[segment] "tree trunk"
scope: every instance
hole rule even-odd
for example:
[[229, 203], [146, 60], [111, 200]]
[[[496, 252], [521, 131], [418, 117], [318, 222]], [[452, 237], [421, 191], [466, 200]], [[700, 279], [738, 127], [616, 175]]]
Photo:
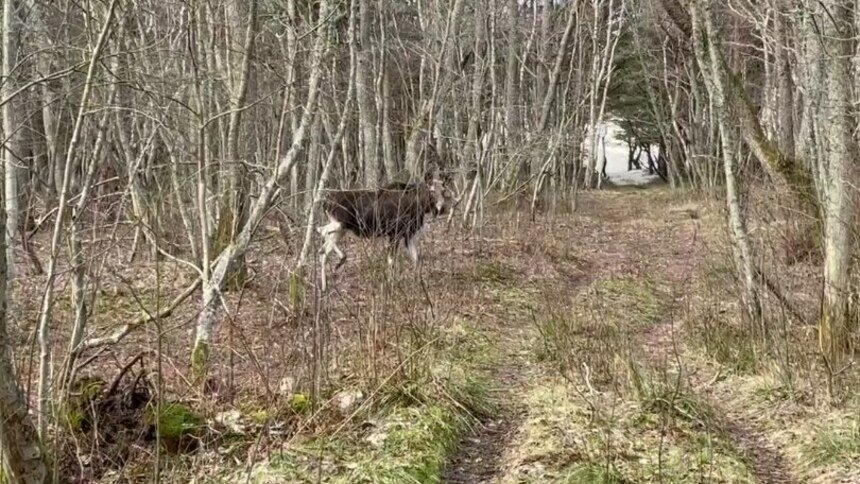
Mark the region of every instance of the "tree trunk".
[[476, 5], [474, 16], [473, 72], [470, 93], [470, 108], [468, 114], [468, 123], [466, 137], [466, 149], [461, 168], [465, 174], [473, 164], [477, 165], [480, 150], [479, 127], [482, 115], [481, 108], [481, 102], [484, 83], [485, 59], [483, 52], [485, 40], [485, 5], [480, 0]]
[[730, 109], [726, 95], [727, 74], [721, 59], [719, 37], [713, 25], [711, 0], [697, 0], [692, 3], [695, 54], [712, 99], [720, 133], [726, 188], [726, 200], [729, 216], [728, 220], [736, 266], [741, 283], [741, 297], [747, 317], [754, 324], [758, 324], [761, 319], [761, 303], [753, 263], [753, 258], [740, 199], [740, 191], [737, 177], [738, 161], [736, 150], [737, 143], [734, 129], [730, 123]]
[[774, 9], [777, 44], [775, 48], [777, 87], [777, 112], [775, 116], [777, 125], [777, 142], [782, 154], [791, 159], [796, 159], [794, 131], [794, 117], [795, 103], [794, 94], [795, 88], [792, 76], [792, 70], [789, 46], [789, 28], [787, 16], [781, 7], [785, 0], [776, 0], [778, 8]]
[[526, 182], [528, 177], [528, 165], [527, 158], [517, 151], [519, 150], [519, 114], [517, 108], [518, 93], [517, 78], [518, 32], [519, 11], [517, 0], [503, 0], [507, 22], [507, 48], [505, 64], [505, 88], [504, 101], [505, 123], [505, 140], [508, 156], [516, 155], [518, 159], [517, 181], [521, 184]]
[[[7, 331], [8, 288], [7, 283], [7, 259], [4, 255], [0, 260], [0, 474], [9, 482], [18, 482], [38, 484], [50, 482], [48, 469], [35, 427], [28, 413], [28, 407], [18, 383], [17, 376], [13, 366], [10, 343]], [[6, 88], [11, 62], [7, 47], [11, 36], [9, 27], [13, 8], [13, 0], [4, 0], [4, 30], [3, 34], [4, 50], [3, 66], [4, 86], [2, 98], [7, 99]], [[0, 230], [6, 235], [6, 199], [0, 213]], [[11, 104], [7, 102], [4, 106], [4, 132], [7, 127], [7, 114], [11, 109]], [[0, 254], [6, 255], [6, 237], [0, 239]], [[1, 167], [5, 172], [7, 164]], [[5, 131], [7, 138], [10, 131]]]
[[374, 88], [372, 68], [373, 64], [372, 59], [373, 47], [371, 41], [371, 15], [370, 0], [359, 0], [358, 4], [359, 18], [359, 46], [355, 80], [356, 86], [356, 94], [359, 112], [359, 121], [363, 151], [365, 185], [370, 187], [377, 186], [380, 180], [380, 168], [376, 134], [377, 116], [374, 103]]
[[[244, 0], [232, 0], [226, 4], [228, 23], [230, 29], [231, 49], [237, 52], [228, 54], [229, 61], [231, 92], [229, 121], [228, 125], [225, 154], [227, 169], [224, 197], [224, 203], [219, 221], [216, 246], [216, 251], [221, 249], [224, 245], [232, 243], [247, 217], [248, 171], [239, 153], [240, 125], [247, 97], [256, 32], [257, 0], [251, 0], [247, 17], [247, 21], [243, 21], [240, 13]], [[229, 277], [232, 288], [237, 289], [243, 285], [247, 271], [244, 258], [234, 262]], [[243, 43], [239, 43], [239, 33], [242, 23], [247, 23]]]
[[[16, 482], [38, 484], [51, 482], [45, 459], [35, 427], [28, 413], [28, 407], [18, 383], [16, 372], [13, 367], [10, 344], [6, 327], [7, 319], [7, 283], [5, 258], [0, 257], [0, 417], [0, 469], [7, 482]], [[0, 215], [0, 229], [5, 229], [5, 210]], [[5, 238], [0, 241], [5, 253]]]
[[824, 288], [819, 335], [820, 349], [828, 361], [831, 371], [837, 371], [841, 354], [849, 349], [853, 327], [848, 308], [850, 291], [849, 276], [852, 263], [851, 251], [855, 216], [854, 193], [856, 189], [857, 152], [853, 141], [852, 98], [852, 22], [853, 0], [823, 0], [813, 7], [819, 30], [817, 41], [821, 44], [824, 84], [824, 100], [818, 118], [825, 136], [826, 149], [825, 170], [821, 173], [825, 196], [822, 202], [825, 215], [824, 266]]
[[[324, 58], [329, 40], [327, 23], [317, 33], [313, 49], [309, 77], [308, 95], [298, 128], [293, 134], [292, 142], [290, 148], [274, 169], [251, 208], [249, 215], [232, 244], [222, 249], [208, 270], [204, 267], [204, 275], [202, 297], [202, 308], [197, 321], [195, 342], [191, 357], [191, 365], [196, 377], [202, 380], [208, 369], [211, 344], [216, 323], [217, 309], [229, 269], [236, 259], [243, 256], [247, 250], [253, 234], [269, 207], [278, 187], [292, 171], [315, 113]], [[326, 19], [329, 14], [329, 0], [321, 0], [319, 6], [319, 19]]]
[[[19, 103], [14, 100], [10, 100], [2, 106], [2, 120], [4, 141], [3, 160], [5, 171], [4, 198], [7, 217], [5, 238], [7, 264], [7, 277], [14, 279], [16, 272], [16, 249], [21, 245], [20, 224], [19, 216], [20, 212], [18, 187], [19, 159], [22, 149], [16, 113], [16, 107]], [[4, 0], [3, 5], [2, 50], [2, 86], [0, 86], [0, 97], [7, 98], [17, 87], [16, 77], [20, 75], [13, 72], [17, 58], [17, 50], [16, 46], [18, 27], [13, 0]]]

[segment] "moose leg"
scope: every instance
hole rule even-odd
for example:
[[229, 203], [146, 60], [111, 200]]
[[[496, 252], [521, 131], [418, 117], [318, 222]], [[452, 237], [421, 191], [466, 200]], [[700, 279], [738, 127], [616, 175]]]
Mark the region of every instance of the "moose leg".
[[335, 271], [341, 267], [346, 260], [346, 256], [337, 244], [342, 236], [343, 232], [339, 230], [329, 230], [324, 235], [325, 239], [322, 247], [320, 251], [321, 279], [321, 284], [323, 292], [327, 286], [326, 264], [328, 256], [333, 252], [338, 256], [338, 261], [335, 267]]
[[403, 240], [400, 235], [390, 235], [389, 244], [387, 251], [387, 260], [389, 267], [393, 266], [395, 261], [395, 257], [399, 249], [400, 244]]
[[428, 226], [427, 222], [425, 221], [412, 236], [404, 239], [407, 254], [415, 266], [418, 266], [419, 262], [419, 256], [418, 243], [427, 230]]
[[336, 271], [347, 261], [347, 257], [343, 251], [339, 248], [338, 244], [343, 234], [341, 230], [327, 232], [325, 236], [324, 250], [326, 254], [333, 252], [337, 255], [338, 261], [334, 269]]
[[412, 238], [407, 240], [405, 245], [407, 254], [412, 261], [414, 265], [418, 266], [419, 260], [419, 253], [417, 245], [418, 241], [416, 236]]
[[317, 228], [317, 232], [322, 236], [326, 237], [329, 233], [334, 232], [342, 231], [343, 227], [341, 223], [334, 219], [330, 219], [329, 223], [325, 225], [321, 226]]

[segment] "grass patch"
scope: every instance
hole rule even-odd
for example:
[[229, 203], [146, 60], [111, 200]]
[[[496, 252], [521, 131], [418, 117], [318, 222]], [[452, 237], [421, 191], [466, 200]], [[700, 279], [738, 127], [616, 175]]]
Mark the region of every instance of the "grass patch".
[[519, 276], [519, 272], [514, 268], [497, 260], [490, 260], [488, 261], [482, 261], [476, 264], [474, 271], [474, 280], [483, 283], [497, 285], [509, 285], [515, 283]]
[[631, 335], [637, 331], [661, 321], [667, 309], [666, 299], [651, 279], [638, 277], [610, 277], [598, 280], [573, 300], [570, 308], [552, 309], [549, 316], [538, 321], [537, 328], [541, 339], [534, 350], [537, 360], [551, 363], [559, 367], [562, 372], [579, 371], [584, 365], [588, 368], [595, 384], [614, 382], [631, 357]]
[[693, 294], [703, 295], [685, 318], [686, 339], [691, 343], [691, 347], [734, 372], [743, 375], [750, 375], [761, 369], [767, 355], [762, 346], [753, 334], [751, 328], [742, 326], [735, 285], [736, 281], [733, 267], [724, 260], [716, 259], [704, 265], [704, 269], [694, 282]]
[[260, 466], [252, 472], [250, 482], [258, 483], [281, 482], [311, 483], [320, 482], [336, 484], [357, 483], [425, 483], [439, 482], [448, 456], [455, 446], [463, 423], [451, 409], [441, 405], [396, 408], [373, 422], [372, 430], [362, 433], [355, 433], [329, 438], [323, 436], [299, 441], [289, 450], [273, 457], [266, 466]]
[[622, 477], [614, 467], [610, 466], [601, 466], [591, 463], [586, 463], [581, 465], [573, 465], [562, 479], [565, 484], [626, 484], [629, 482]]
[[671, 372], [657, 372], [637, 360], [639, 342], [633, 336], [663, 321], [668, 311], [668, 298], [654, 281], [648, 277], [616, 276], [597, 280], [565, 307], [538, 322], [541, 341], [537, 351], [538, 358], [561, 369], [560, 375], [534, 383], [526, 404], [528, 415], [522, 429], [522, 439], [514, 455], [514, 472], [503, 482], [614, 483], [662, 482], [683, 483], [714, 482], [736, 483], [754, 482], [754, 477], [739, 451], [713, 422], [713, 410], [684, 386], [684, 380]]
[[[331, 434], [325, 428], [315, 436], [300, 438], [285, 451], [276, 454], [252, 471], [250, 483], [292, 482], [303, 483], [439, 483], [450, 456], [455, 450], [461, 434], [480, 417], [496, 411], [492, 385], [477, 368], [499, 361], [493, 341], [488, 335], [464, 321], [458, 321], [439, 332], [435, 343], [426, 347], [427, 354], [416, 358], [416, 368], [387, 382], [354, 421], [338, 434]], [[242, 471], [237, 471], [222, 481], [231, 482], [243, 477]]]
[[855, 420], [849, 423], [844, 422], [845, 426], [838, 428], [831, 427], [819, 430], [815, 435], [811, 443], [806, 449], [805, 453], [813, 466], [821, 467], [840, 462], [857, 462], [860, 457], [860, 422]]
[[651, 279], [643, 277], [612, 277], [600, 280], [592, 287], [587, 300], [586, 309], [602, 311], [604, 320], [630, 328], [645, 326], [659, 322], [666, 310], [665, 298]]
[[643, 399], [621, 399], [610, 393], [590, 394], [559, 377], [551, 377], [535, 383], [526, 403], [528, 414], [524, 422], [512, 462], [513, 471], [502, 481], [506, 483], [623, 483], [656, 482], [688, 483], [709, 482], [739, 483], [754, 482], [754, 478], [740, 454], [723, 435], [709, 424], [710, 408], [691, 395], [661, 383], [654, 383], [644, 376], [646, 391]]

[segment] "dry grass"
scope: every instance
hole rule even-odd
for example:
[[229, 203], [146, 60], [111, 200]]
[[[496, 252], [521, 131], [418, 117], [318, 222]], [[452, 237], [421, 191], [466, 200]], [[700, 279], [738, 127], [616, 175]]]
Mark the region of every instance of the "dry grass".
[[[513, 437], [501, 443], [498, 481], [507, 482], [767, 482], [761, 458], [737, 430], [739, 422], [783, 459], [776, 462], [803, 479], [824, 482], [851, 477], [851, 463], [859, 457], [856, 442], [860, 397], [849, 393], [836, 406], [826, 395], [814, 345], [815, 332], [770, 297], [765, 300], [774, 330], [769, 339], [755, 339], [739, 321], [728, 249], [722, 230], [721, 204], [700, 201], [698, 195], [653, 188], [583, 193], [577, 213], [544, 214], [533, 224], [527, 215], [496, 208], [480, 231], [435, 226], [422, 246], [427, 259], [419, 277], [404, 260], [389, 270], [380, 244], [350, 239], [344, 245], [351, 257], [326, 296], [314, 291], [316, 273], [293, 279], [289, 271], [296, 252], [293, 241], [264, 232], [248, 256], [251, 277], [242, 291], [226, 293], [210, 386], [204, 390], [190, 382], [188, 360], [198, 302], [192, 298], [163, 323], [163, 400], [185, 404], [204, 424], [193, 453], [169, 453], [161, 464], [167, 481], [232, 481], [250, 470], [256, 482], [372, 482], [438, 482], [462, 438], [483, 418], [505, 415]], [[132, 233], [118, 230], [115, 236], [91, 241], [93, 274], [99, 274], [90, 331], [99, 336], [170, 300], [192, 281], [192, 275], [182, 264], [144, 259], [129, 263], [121, 258]], [[753, 227], [765, 267], [804, 318], [814, 316], [816, 257], [784, 257], [795, 242], [777, 236], [786, 225], [759, 219]], [[17, 359], [27, 382], [32, 382], [32, 339], [44, 277], [24, 276], [14, 285], [13, 330]], [[147, 327], [100, 354], [79, 375], [110, 382], [127, 362], [143, 352], [146, 378], [155, 381], [155, 327]], [[152, 473], [152, 440], [140, 439], [123, 461], [97, 468], [81, 459], [69, 464], [68, 475], [137, 480]], [[70, 323], [67, 273], [62, 273], [55, 315], [55, 355], [65, 351]], [[69, 433], [75, 456], [88, 456], [93, 441]]]

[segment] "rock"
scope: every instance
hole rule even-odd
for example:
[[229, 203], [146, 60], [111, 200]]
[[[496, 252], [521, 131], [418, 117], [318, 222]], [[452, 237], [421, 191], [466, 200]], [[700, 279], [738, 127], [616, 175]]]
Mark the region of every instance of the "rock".
[[289, 376], [283, 378], [279, 383], [278, 387], [278, 391], [279, 395], [284, 396], [288, 396], [292, 395], [295, 391], [296, 387], [296, 378]]
[[364, 398], [363, 392], [359, 390], [344, 390], [337, 393], [333, 398], [333, 403], [340, 412], [345, 413], [350, 413], [356, 409], [360, 405]]
[[381, 448], [388, 436], [388, 433], [384, 431], [375, 431], [366, 437], [366, 441], [376, 448]]
[[238, 434], [242, 434], [246, 432], [246, 426], [243, 422], [243, 415], [237, 410], [230, 410], [217, 414], [214, 418], [215, 422], [229, 431]]

